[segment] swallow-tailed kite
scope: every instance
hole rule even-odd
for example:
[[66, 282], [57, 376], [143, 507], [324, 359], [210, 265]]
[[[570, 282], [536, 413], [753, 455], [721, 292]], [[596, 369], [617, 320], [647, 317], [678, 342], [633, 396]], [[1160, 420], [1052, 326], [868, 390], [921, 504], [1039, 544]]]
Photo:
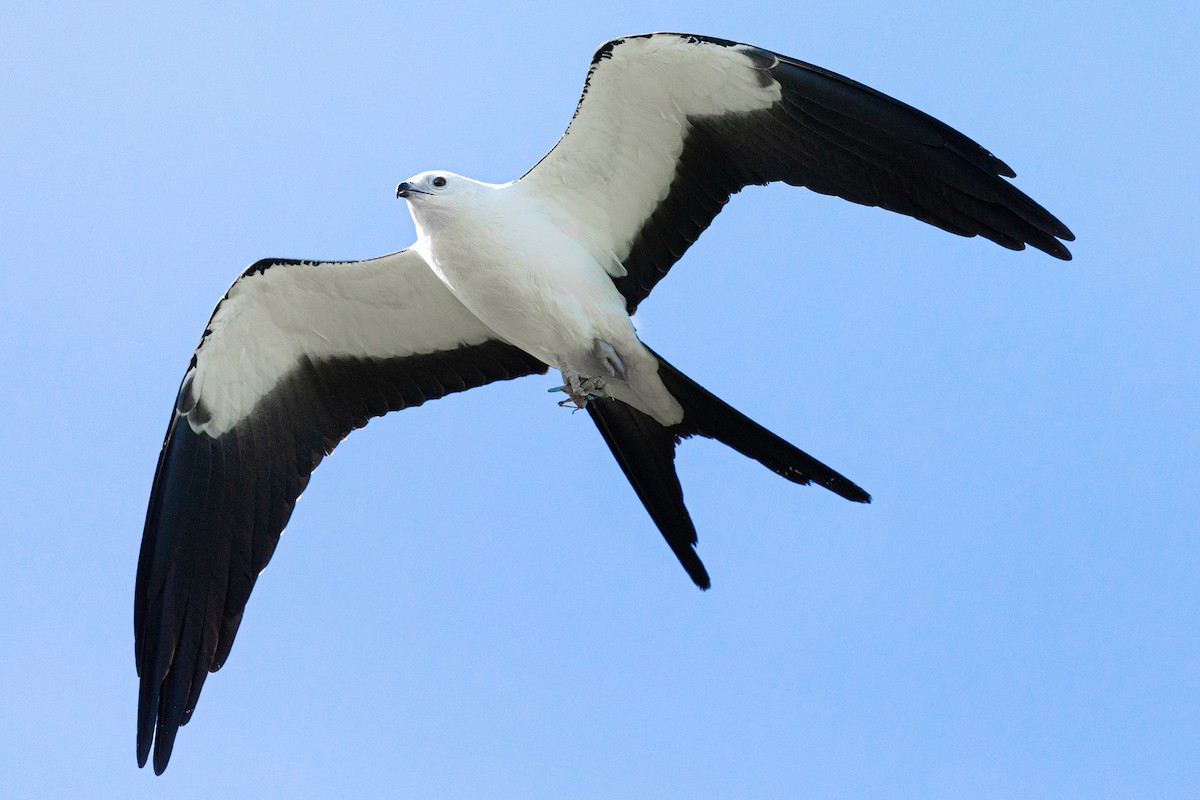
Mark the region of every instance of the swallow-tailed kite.
[[695, 35], [660, 33], [625, 37], [605, 43], [593, 57], [575, 115], [558, 144], [528, 173], [509, 184], [488, 184], [442, 170], [423, 172], [398, 185], [416, 225], [417, 242], [404, 251], [357, 263], [264, 259], [247, 268], [217, 305], [182, 380], [156, 470], [142, 541], [135, 593], [136, 664], [140, 677], [137, 758], [144, 766], [153, 744], [155, 773], [166, 767], [179, 726], [188, 722], [207, 674], [220, 668], [228, 656], [248, 598], [314, 468], [344, 437], [374, 417], [485, 384], [558, 369], [570, 403], [584, 407], [673, 552], [698, 587], [710, 586], [673, 463], [677, 442], [695, 434], [717, 439], [797, 484], [816, 483], [852, 501], [867, 502], [870, 496], [854, 483], [736, 411], [686, 377], [639, 340], [629, 316], [741, 187], [779, 181], [908, 215], [962, 236], [981, 236], [1016, 251], [1028, 244], [1062, 260], [1071, 256], [1060, 241], [1074, 238], [1061, 222], [1004, 179], [1015, 172], [969, 138], [910, 106], [827, 70], [752, 46]]

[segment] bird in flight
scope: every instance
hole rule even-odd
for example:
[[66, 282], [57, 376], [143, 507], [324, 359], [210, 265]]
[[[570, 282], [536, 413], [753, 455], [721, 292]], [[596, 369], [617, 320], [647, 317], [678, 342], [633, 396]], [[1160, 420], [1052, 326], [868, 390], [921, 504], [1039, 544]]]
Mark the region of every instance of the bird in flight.
[[673, 462], [676, 444], [693, 434], [717, 439], [797, 484], [815, 483], [855, 502], [869, 502], [869, 495], [847, 478], [744, 416], [685, 376], [640, 340], [629, 317], [741, 188], [778, 181], [907, 215], [961, 236], [981, 236], [1014, 251], [1029, 245], [1066, 261], [1071, 231], [1007, 180], [1016, 173], [971, 139], [904, 103], [825, 69], [752, 46], [690, 34], [656, 33], [612, 39], [594, 54], [574, 116], [561, 140], [528, 173], [507, 184], [487, 184], [443, 170], [424, 171], [398, 184], [416, 226], [417, 242], [400, 252], [364, 261], [261, 260], [246, 269], [217, 305], [183, 376], [154, 476], [136, 576], [134, 627], [139, 691], [137, 758], [144, 767], [153, 748], [155, 773], [166, 768], [178, 730], [193, 714], [205, 677], [225, 663], [253, 588], [315, 467], [348, 434], [378, 416], [488, 383], [559, 370], [566, 404], [585, 409], [663, 537], [697, 587], [710, 586]]

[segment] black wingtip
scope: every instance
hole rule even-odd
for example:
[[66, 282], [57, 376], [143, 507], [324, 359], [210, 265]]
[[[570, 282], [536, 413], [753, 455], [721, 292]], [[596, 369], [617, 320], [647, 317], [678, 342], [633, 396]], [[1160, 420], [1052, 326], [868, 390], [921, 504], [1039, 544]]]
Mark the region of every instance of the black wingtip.
[[[1017, 175], [1014, 169], [1005, 162], [984, 149], [988, 161], [995, 172], [1007, 178], [1015, 179]], [[952, 148], [961, 152], [958, 148]], [[984, 150], [981, 146], [979, 149]]]
[[160, 775], [165, 771], [170, 759], [176, 734], [180, 723], [174, 719], [175, 715], [167, 714], [170, 719], [164, 719], [159, 706], [160, 694], [152, 697], [143, 696], [140, 703], [137, 736], [137, 760], [139, 768], [144, 768], [151, 760], [150, 755], [153, 750], [152, 762], [154, 773]]
[[170, 760], [178, 727], [158, 724], [157, 733], [154, 748], [153, 767], [155, 775], [161, 776], [165, 770]]
[[139, 697], [137, 727], [137, 758], [139, 768], [145, 768], [152, 747], [158, 697], [157, 693], [153, 692], [148, 671], [142, 675], [139, 690]]
[[828, 487], [844, 498], [853, 502], [868, 504], [872, 503], [872, 496], [867, 492], [853, 483], [847, 482], [849, 485], [841, 489]]
[[1075, 237], [1068, 228], [1062, 227], [1051, 232], [1051, 235], [1058, 238], [1045, 237], [1049, 240], [1045, 243], [1038, 241], [1031, 240], [1031, 244], [1050, 255], [1063, 261], [1073, 261], [1073, 255], [1059, 239], [1067, 241], [1074, 241]]

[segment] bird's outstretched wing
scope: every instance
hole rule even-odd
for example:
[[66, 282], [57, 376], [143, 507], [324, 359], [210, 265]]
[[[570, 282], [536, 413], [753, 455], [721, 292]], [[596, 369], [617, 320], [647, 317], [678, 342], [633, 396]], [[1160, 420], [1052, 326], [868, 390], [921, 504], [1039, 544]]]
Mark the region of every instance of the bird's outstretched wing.
[[632, 312], [715, 217], [732, 194], [747, 185], [779, 181], [902, 213], [962, 236], [982, 236], [1013, 250], [1030, 245], [1065, 261], [1071, 255], [1059, 240], [1075, 239], [1065, 225], [1003, 178], [1016, 176], [1012, 169], [972, 140], [926, 114], [866, 86], [816, 66], [737, 42], [685, 34], [657, 33], [616, 39], [601, 46], [594, 56], [575, 115], [559, 143], [520, 181], [568, 210], [570, 224], [603, 262], [620, 261], [628, 274], [615, 279]]
[[217, 306], [183, 379], [156, 470], [142, 541], [135, 591], [135, 650], [139, 676], [138, 761], [144, 766], [154, 741], [154, 768], [159, 774], [166, 767], [178, 728], [189, 720], [207, 673], [219, 669], [226, 660], [256, 577], [269, 560], [296, 501], [316, 466], [346, 435], [376, 416], [491, 382], [547, 371], [546, 364], [499, 340], [450, 293], [414, 250], [359, 262], [260, 261], [247, 269]]

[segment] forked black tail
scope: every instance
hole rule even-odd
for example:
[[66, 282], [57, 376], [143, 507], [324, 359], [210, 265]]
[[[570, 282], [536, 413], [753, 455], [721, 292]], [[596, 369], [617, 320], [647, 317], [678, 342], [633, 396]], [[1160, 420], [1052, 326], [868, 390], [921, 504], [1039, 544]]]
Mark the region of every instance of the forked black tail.
[[675, 426], [664, 426], [642, 412], [616, 399], [599, 399], [588, 402], [587, 410], [638, 496], [689, 576], [702, 590], [710, 587], [709, 577], [694, 549], [698, 537], [685, 505], [674, 463], [675, 446], [683, 439], [696, 434], [718, 440], [791, 481], [800, 484], [816, 483], [852, 501], [870, 503], [870, 495], [844, 476], [762, 427], [691, 380], [655, 353], [660, 365], [659, 377], [684, 410], [683, 420]]

